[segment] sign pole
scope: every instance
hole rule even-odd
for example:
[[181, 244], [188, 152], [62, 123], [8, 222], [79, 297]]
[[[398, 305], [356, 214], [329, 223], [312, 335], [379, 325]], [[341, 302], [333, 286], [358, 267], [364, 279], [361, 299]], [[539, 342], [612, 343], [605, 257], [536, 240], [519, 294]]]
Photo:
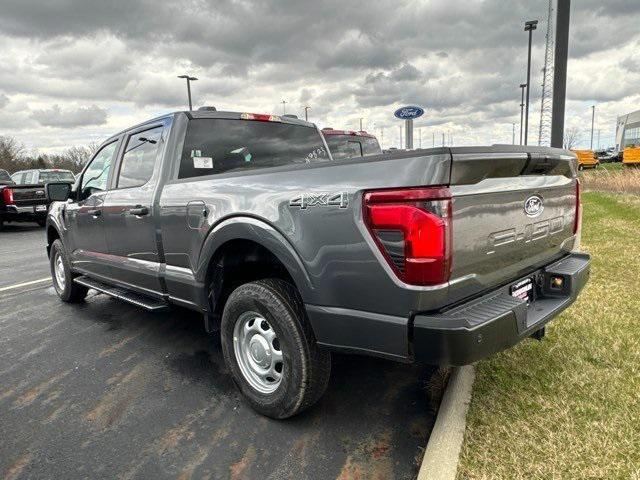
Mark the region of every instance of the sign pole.
[[408, 149], [413, 149], [413, 119], [409, 119], [405, 120], [405, 148]]

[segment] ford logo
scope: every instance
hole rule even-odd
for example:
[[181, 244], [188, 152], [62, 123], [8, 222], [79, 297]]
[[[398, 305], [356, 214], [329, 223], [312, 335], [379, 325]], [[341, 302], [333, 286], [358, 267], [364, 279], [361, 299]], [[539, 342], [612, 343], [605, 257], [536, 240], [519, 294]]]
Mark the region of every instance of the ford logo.
[[400, 108], [394, 112], [395, 117], [405, 120], [418, 118], [424, 114], [424, 110], [420, 107], [414, 106], [406, 106]]
[[524, 206], [524, 210], [527, 216], [531, 217], [535, 217], [541, 214], [544, 208], [543, 200], [539, 195], [535, 195], [526, 199]]

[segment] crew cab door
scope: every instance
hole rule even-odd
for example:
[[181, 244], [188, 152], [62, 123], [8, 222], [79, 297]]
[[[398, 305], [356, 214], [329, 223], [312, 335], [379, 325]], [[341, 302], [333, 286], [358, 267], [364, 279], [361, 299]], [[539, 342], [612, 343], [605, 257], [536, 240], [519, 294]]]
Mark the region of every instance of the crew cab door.
[[159, 177], [160, 159], [164, 144], [163, 138], [164, 124], [160, 123], [132, 131], [123, 140], [123, 147], [112, 184], [113, 188], [107, 194], [104, 207], [104, 224], [114, 280], [118, 283], [132, 287], [144, 293], [162, 295], [162, 287], [160, 276], [161, 260], [159, 254], [154, 217], [154, 198]]
[[71, 261], [74, 269], [87, 273], [101, 276], [110, 277], [109, 263], [105, 257], [108, 251], [104, 230], [103, 202], [107, 192], [114, 159], [119, 143], [117, 139], [99, 150], [87, 166], [84, 171], [78, 185], [77, 200], [66, 205], [65, 214], [68, 225], [69, 250], [71, 254]]

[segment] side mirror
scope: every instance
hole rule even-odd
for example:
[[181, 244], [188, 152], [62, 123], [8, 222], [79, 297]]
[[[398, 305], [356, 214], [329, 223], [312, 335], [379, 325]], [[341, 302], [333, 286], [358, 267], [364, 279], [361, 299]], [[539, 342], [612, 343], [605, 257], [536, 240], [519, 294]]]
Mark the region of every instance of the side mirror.
[[72, 187], [70, 183], [60, 182], [53, 182], [46, 184], [45, 188], [48, 198], [52, 201], [59, 201], [63, 202], [68, 200], [71, 197]]

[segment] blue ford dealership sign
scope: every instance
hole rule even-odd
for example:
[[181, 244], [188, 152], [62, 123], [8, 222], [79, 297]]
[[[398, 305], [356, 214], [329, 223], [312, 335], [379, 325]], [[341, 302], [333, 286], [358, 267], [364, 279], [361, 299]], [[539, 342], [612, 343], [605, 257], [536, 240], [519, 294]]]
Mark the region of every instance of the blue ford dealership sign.
[[424, 110], [420, 107], [414, 106], [406, 106], [402, 107], [395, 111], [394, 116], [400, 119], [406, 120], [418, 118], [424, 114]]

